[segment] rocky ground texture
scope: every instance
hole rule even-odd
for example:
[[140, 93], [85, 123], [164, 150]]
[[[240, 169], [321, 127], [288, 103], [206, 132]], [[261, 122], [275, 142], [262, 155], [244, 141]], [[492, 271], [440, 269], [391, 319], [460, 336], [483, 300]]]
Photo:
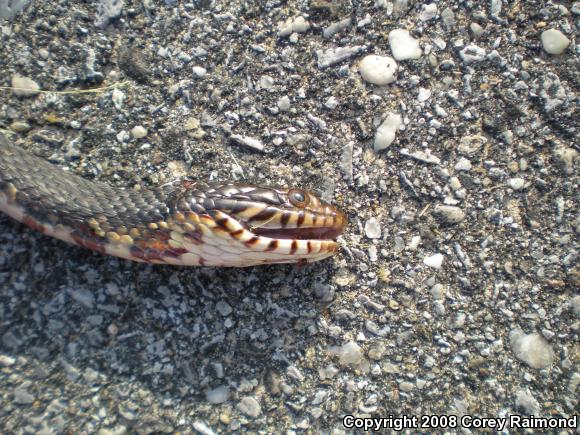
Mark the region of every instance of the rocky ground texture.
[[334, 201], [351, 219], [338, 256], [308, 267], [280, 266], [240, 269], [154, 267], [101, 256], [54, 241], [0, 215], [0, 425], [5, 433], [222, 433], [234, 431], [343, 433], [342, 416], [463, 415], [490, 417], [513, 414], [570, 417], [577, 412], [580, 356], [578, 110], [580, 2], [522, 1], [336, 1], [114, 0], [95, 2], [54, 0], [50, 2], [32, 1], [0, 24], [0, 128], [27, 149], [85, 177], [128, 187], [161, 183], [183, 176], [307, 187]]

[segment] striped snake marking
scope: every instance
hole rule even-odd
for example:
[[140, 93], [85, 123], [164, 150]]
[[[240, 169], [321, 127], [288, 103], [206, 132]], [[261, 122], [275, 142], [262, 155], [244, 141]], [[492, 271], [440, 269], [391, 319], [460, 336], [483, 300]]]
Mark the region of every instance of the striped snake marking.
[[69, 243], [102, 253], [140, 262], [186, 266], [215, 266], [240, 267], [276, 263], [309, 263], [332, 256], [338, 249], [336, 239], [346, 227], [347, 219], [343, 212], [308, 191], [294, 188], [289, 189], [227, 182], [212, 183], [183, 179], [145, 190], [125, 189], [86, 179], [61, 169], [17, 146], [0, 133], [0, 211], [36, 230]]

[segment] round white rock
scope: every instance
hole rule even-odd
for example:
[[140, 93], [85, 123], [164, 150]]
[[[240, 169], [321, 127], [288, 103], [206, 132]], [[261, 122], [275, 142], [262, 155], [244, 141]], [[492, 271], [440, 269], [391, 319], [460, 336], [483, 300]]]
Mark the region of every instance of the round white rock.
[[136, 126], [131, 129], [131, 134], [135, 139], [139, 139], [144, 138], [147, 134], [148, 133], [147, 129], [140, 125]]
[[363, 79], [367, 82], [380, 86], [386, 85], [395, 81], [395, 75], [397, 68], [395, 60], [390, 57], [374, 55], [368, 55], [363, 58], [359, 64], [359, 70]]
[[554, 29], [550, 29], [542, 32], [541, 37], [542, 44], [545, 51], [550, 54], [558, 55], [563, 53], [569, 45], [570, 41], [563, 33], [558, 30]]

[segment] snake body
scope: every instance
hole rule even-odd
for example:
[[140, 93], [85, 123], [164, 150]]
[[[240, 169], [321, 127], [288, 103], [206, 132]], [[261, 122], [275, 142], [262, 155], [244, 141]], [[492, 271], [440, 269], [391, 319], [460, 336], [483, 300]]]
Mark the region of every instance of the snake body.
[[189, 179], [180, 180], [146, 190], [125, 189], [86, 179], [61, 169], [19, 147], [0, 134], [0, 211], [38, 231], [70, 243], [102, 253], [141, 262], [190, 266], [196, 265], [240, 267], [272, 263], [308, 263], [329, 257], [337, 251], [337, 244], [334, 240], [344, 229], [348, 220], [341, 211], [305, 190], [280, 188], [230, 183], [206, 183]]

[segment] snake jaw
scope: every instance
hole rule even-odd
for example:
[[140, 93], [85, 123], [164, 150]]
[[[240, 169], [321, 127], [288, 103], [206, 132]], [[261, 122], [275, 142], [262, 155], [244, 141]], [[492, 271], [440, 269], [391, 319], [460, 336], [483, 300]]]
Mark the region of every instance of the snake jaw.
[[[347, 218], [340, 210], [310, 194], [308, 207], [296, 207], [286, 201], [283, 193], [277, 190], [268, 197], [278, 195], [280, 204], [259, 202], [252, 198], [237, 199], [234, 204], [231, 197], [215, 200], [213, 210], [204, 209], [206, 219], [201, 219], [203, 226], [203, 243], [197, 247], [202, 250], [207, 246], [214, 246], [226, 253], [219, 258], [210, 247], [207, 253], [202, 254], [206, 265], [223, 265], [230, 260], [230, 252], [236, 252], [238, 257], [236, 266], [248, 266], [271, 263], [297, 263], [302, 264], [318, 261], [331, 256], [337, 252], [339, 247], [335, 240], [343, 231], [347, 224]], [[258, 187], [261, 193], [272, 188]]]
[[286, 239], [309, 240], [335, 240], [344, 230], [347, 224], [347, 217], [340, 211], [335, 209], [330, 213], [324, 214], [320, 220], [324, 223], [320, 226], [315, 226], [288, 228], [280, 226], [276, 227], [260, 226], [250, 227], [250, 230], [257, 235], [271, 238]]
[[290, 194], [299, 192], [305, 200], [306, 205], [297, 206], [291, 203], [284, 203], [278, 206], [270, 204], [262, 207], [255, 204], [248, 205], [245, 209], [238, 210], [232, 215], [243, 225], [255, 235], [273, 239], [292, 240], [334, 240], [343, 232], [348, 222], [345, 214], [333, 206], [319, 199], [309, 192], [295, 189], [290, 189]]

